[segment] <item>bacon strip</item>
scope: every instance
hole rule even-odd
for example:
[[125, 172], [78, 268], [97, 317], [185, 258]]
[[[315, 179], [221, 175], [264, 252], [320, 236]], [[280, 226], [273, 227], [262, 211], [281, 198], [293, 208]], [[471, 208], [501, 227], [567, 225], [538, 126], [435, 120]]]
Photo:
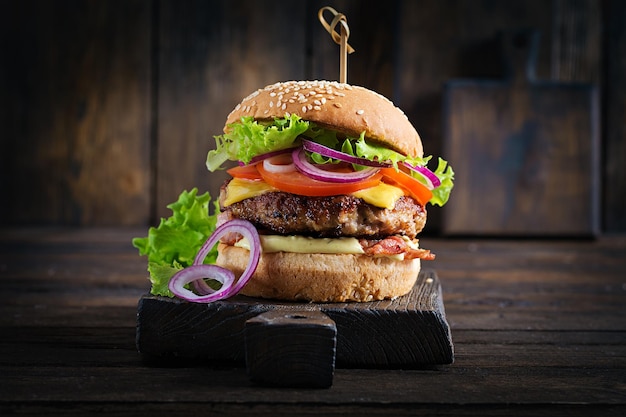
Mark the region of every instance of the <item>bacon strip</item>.
[[410, 247], [407, 242], [398, 236], [392, 236], [379, 240], [370, 240], [362, 239], [359, 241], [365, 253], [366, 254], [371, 256], [382, 255], [389, 255], [404, 254], [404, 259], [412, 259], [419, 258], [425, 260], [435, 260], [435, 255], [430, 250], [424, 249], [415, 249]]

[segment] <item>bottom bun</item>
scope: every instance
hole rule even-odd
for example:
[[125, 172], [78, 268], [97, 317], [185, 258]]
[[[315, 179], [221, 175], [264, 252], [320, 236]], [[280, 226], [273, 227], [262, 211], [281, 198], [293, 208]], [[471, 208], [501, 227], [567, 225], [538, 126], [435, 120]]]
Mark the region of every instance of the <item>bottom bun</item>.
[[[400, 261], [390, 258], [348, 254], [310, 254], [277, 252], [262, 254], [255, 273], [239, 294], [250, 296], [291, 301], [332, 302], [357, 301], [361, 302], [394, 298], [407, 294], [413, 288], [420, 270], [420, 259]], [[217, 265], [231, 270], [239, 277], [247, 265], [249, 258], [249, 250], [219, 243]]]

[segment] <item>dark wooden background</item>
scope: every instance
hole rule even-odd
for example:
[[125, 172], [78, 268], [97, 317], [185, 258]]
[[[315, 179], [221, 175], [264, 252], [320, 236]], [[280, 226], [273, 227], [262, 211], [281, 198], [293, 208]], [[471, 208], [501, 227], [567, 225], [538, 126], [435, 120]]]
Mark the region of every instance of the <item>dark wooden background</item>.
[[[317, 9], [328, 4], [347, 15], [355, 53], [349, 57], [348, 80], [386, 95], [405, 111], [422, 136], [427, 154], [441, 155], [443, 147], [442, 86], [453, 78], [501, 78], [503, 70], [496, 34], [505, 29], [536, 28], [542, 33], [536, 74], [540, 79], [594, 83], [600, 91], [600, 222], [603, 233], [626, 232], [626, 29], [626, 2], [619, 0], [513, 0], [509, 1], [475, 0], [300, 1], [284, 0], [260, 1], [233, 0], [215, 1], [134, 0], [112, 1], [62, 0], [1, 0], [0, 21], [0, 225], [131, 226], [151, 225], [170, 212], [164, 206], [175, 199], [181, 190], [196, 187], [216, 195], [224, 175], [209, 175], [204, 166], [206, 151], [212, 147], [214, 134], [220, 134], [227, 114], [240, 99], [258, 87], [285, 79], [338, 79], [338, 49], [317, 21]], [[428, 232], [437, 233], [441, 228], [443, 209], [431, 208]]]

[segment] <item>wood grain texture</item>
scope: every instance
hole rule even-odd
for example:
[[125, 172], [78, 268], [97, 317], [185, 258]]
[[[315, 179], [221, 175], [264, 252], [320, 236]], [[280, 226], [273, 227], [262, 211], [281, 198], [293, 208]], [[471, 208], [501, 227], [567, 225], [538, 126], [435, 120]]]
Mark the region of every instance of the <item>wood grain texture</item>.
[[4, 2], [2, 33], [0, 37], [3, 47], [0, 100], [3, 131], [0, 135], [2, 174], [0, 180], [0, 193], [3, 197], [0, 207], [0, 224], [133, 225], [144, 223], [148, 219], [150, 108], [150, 2], [136, 0], [117, 4], [63, 0], [55, 3], [40, 1]]
[[476, 80], [458, 80], [447, 83], [445, 100], [446, 155], [456, 162], [457, 177], [455, 194], [446, 208], [444, 232], [462, 234], [561, 235], [596, 235], [599, 230], [599, 106], [597, 89], [591, 84], [561, 83], [537, 80], [535, 76], [535, 59], [539, 42], [538, 32], [533, 31], [505, 33], [503, 38], [508, 74], [502, 81]]
[[124, 416], [152, 414], [156, 416], [188, 413], [207, 415], [410, 415], [563, 416], [622, 416], [626, 411], [625, 379], [626, 371], [626, 290], [626, 238], [615, 236], [592, 240], [478, 239], [422, 239], [420, 244], [438, 255], [428, 266], [437, 271], [454, 342], [455, 363], [423, 369], [395, 369], [336, 367], [330, 389], [269, 388], [252, 383], [242, 363], [221, 359], [208, 362], [183, 361], [177, 365], [144, 362], [135, 345], [138, 300], [147, 290], [146, 262], [129, 243], [133, 236], [142, 235], [146, 230], [33, 228], [0, 230], [0, 388], [0, 414], [5, 415], [88, 415], [96, 413]]
[[[219, 134], [227, 113], [246, 93], [281, 78], [338, 78], [338, 49], [317, 21], [316, 11], [327, 3], [320, 0], [255, 2], [245, 1], [186, 2], [134, 0], [123, 5], [78, 1], [8, 0], [0, 19], [0, 42], [4, 52], [0, 69], [0, 121], [4, 129], [0, 135], [0, 194], [7, 196], [0, 207], [0, 225], [149, 225], [170, 214], [166, 207], [181, 191], [195, 186], [216, 195], [225, 174], [208, 174], [203, 160], [215, 134]], [[349, 57], [349, 80], [383, 93], [403, 109], [422, 136], [427, 154], [447, 156], [443, 151], [443, 83], [452, 78], [501, 78], [503, 70], [494, 35], [500, 30], [532, 27], [540, 30], [544, 40], [537, 63], [537, 78], [554, 81], [592, 83], [600, 86], [602, 137], [601, 162], [603, 231], [623, 232], [626, 183], [621, 163], [625, 159], [623, 109], [624, 9], [620, 1], [571, 0], [494, 2], [489, 0], [389, 1], [340, 0], [332, 5], [347, 15], [356, 52]], [[440, 233], [446, 208], [430, 210], [426, 233]]]
[[332, 384], [335, 367], [335, 357], [337, 338], [337, 329], [335, 323], [323, 313], [316, 311], [303, 311], [295, 313], [274, 310], [265, 312], [245, 322], [245, 358], [247, 372], [253, 382], [268, 386], [290, 387], [329, 388]]
[[335, 322], [337, 330], [336, 366], [410, 367], [453, 363], [453, 347], [442, 299], [440, 285], [435, 271], [422, 271], [412, 293], [394, 300], [364, 303], [327, 303], [317, 304], [275, 302], [241, 296], [209, 304], [197, 304], [155, 296], [143, 296], [139, 303], [138, 312], [137, 339], [138, 349], [150, 359], [161, 357], [174, 357], [242, 361], [245, 357], [244, 331], [246, 322], [264, 312], [274, 310], [295, 314], [311, 312], [322, 312]]
[[155, 212], [157, 217], [168, 217], [171, 213], [165, 206], [176, 200], [181, 191], [197, 187], [201, 192], [208, 191], [216, 198], [219, 193], [219, 188], [227, 177], [224, 171], [210, 173], [205, 166], [206, 154], [216, 146], [213, 136], [222, 134], [227, 115], [245, 97], [257, 89], [276, 82], [303, 78], [305, 69], [304, 29], [288, 23], [305, 21], [305, 3], [282, 0], [265, 1], [261, 8], [255, 1], [239, 0], [217, 2], [191, 1], [182, 3], [175, 1], [162, 1], [160, 5], [158, 77], [158, 135]]
[[603, 103], [606, 109], [605, 144], [604, 184], [603, 188], [604, 194], [603, 206], [604, 230], [618, 232], [626, 232], [626, 175], [624, 175], [624, 165], [626, 161], [626, 95], [622, 92], [626, 91], [626, 24], [626, 4], [618, 0], [613, 0], [606, 3], [608, 6], [605, 14], [607, 31], [605, 56], [607, 61], [605, 83], [605, 99]]
[[552, 5], [553, 20], [551, 38], [551, 62], [550, 79], [565, 82], [591, 83], [600, 85], [604, 77], [601, 68], [602, 54], [603, 6], [601, 2], [590, 0], [555, 0]]

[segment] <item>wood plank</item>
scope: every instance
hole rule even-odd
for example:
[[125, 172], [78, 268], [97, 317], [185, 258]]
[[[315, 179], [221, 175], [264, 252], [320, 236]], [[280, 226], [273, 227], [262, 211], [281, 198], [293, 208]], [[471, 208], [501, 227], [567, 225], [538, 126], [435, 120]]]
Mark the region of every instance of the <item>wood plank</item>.
[[150, 32], [151, 2], [144, 0], [127, 1], [122, 3], [61, 1], [53, 2], [27, 0], [4, 2], [0, 37], [4, 53], [2, 68], [0, 101], [3, 109], [0, 116], [4, 130], [0, 136], [1, 157], [0, 194], [4, 197], [0, 209], [0, 225], [34, 224], [83, 225], [133, 225], [146, 223], [148, 215], [150, 114]]
[[[469, 330], [459, 329], [454, 331], [455, 351], [455, 366], [468, 367], [477, 366], [489, 368], [509, 366], [516, 367], [569, 367], [575, 365], [582, 368], [626, 368], [626, 331], [543, 331]], [[31, 325], [22, 327], [1, 327], [4, 338], [0, 343], [0, 366], [45, 366], [65, 366], [69, 361], [76, 366], [119, 366], [129, 367], [138, 366], [142, 358], [137, 350], [135, 342], [136, 331], [134, 327], [44, 327]], [[185, 366], [195, 363], [204, 367], [219, 364], [242, 368], [243, 364], [228, 361], [210, 362], [196, 360], [192, 362], [184, 361], [177, 362]]]
[[422, 270], [412, 291], [405, 296], [396, 299], [361, 303], [299, 303], [264, 300], [241, 296], [208, 304], [200, 304], [153, 296], [145, 296], [140, 300], [137, 316], [137, 341], [139, 350], [147, 357], [160, 361], [169, 358], [197, 358], [203, 360], [225, 360], [244, 361], [245, 355], [244, 330], [247, 322], [260, 314], [271, 311], [297, 314], [322, 313], [334, 321], [336, 328], [336, 366], [393, 367], [411, 367], [453, 363], [453, 346], [442, 300], [440, 296], [441, 289], [436, 272]]
[[[127, 243], [134, 231], [29, 230], [0, 233], [0, 327], [0, 413], [31, 415], [82, 415], [101, 410], [117, 415], [199, 412], [210, 415], [234, 415], [257, 412], [262, 415], [310, 414], [409, 415], [418, 412], [430, 415], [622, 415], [626, 410], [626, 328], [624, 288], [626, 241], [623, 237], [571, 241], [551, 240], [422, 239], [421, 245], [433, 250], [439, 257], [431, 264], [438, 270], [455, 349], [455, 363], [426, 369], [374, 369], [336, 368], [331, 388], [323, 390], [273, 389], [252, 384], [244, 366], [231, 361], [181, 362], [176, 367], [144, 362], [135, 345], [137, 302], [146, 264]], [[57, 267], [55, 275], [46, 275], [51, 265]]]
[[[15, 403], [34, 402], [107, 402], [114, 397], [118, 403], [142, 402], [147, 403], [200, 402], [223, 405], [244, 402], [249, 405], [274, 403], [291, 404], [305, 403], [309, 406], [321, 404], [345, 404], [374, 405], [388, 402], [390, 393], [381, 386], [393, 390], [393, 402], [398, 405], [429, 404], [493, 404], [495, 398], [499, 404], [583, 404], [626, 405], [626, 394], [623, 389], [624, 367], [582, 369], [576, 366], [566, 367], [503, 367], [454, 366], [430, 370], [392, 370], [336, 369], [333, 387], [327, 390], [276, 389], [257, 386], [249, 381], [244, 368], [191, 366], [181, 367], [154, 367], [140, 366], [127, 369], [116, 367], [75, 367], [70, 365], [20, 368], [21, 375], [16, 375], [15, 368], [0, 367], [4, 389], [3, 397]], [[467, 379], [468, 372], [472, 375], [472, 383]]]
[[217, 198], [221, 186], [227, 176], [224, 171], [211, 173], [205, 168], [206, 153], [215, 147], [213, 136], [221, 134], [228, 114], [245, 97], [257, 89], [278, 81], [303, 78], [305, 71], [305, 32], [302, 25], [294, 25], [286, 22], [305, 22], [305, 3], [285, 0], [266, 1], [261, 8], [255, 2], [246, 0], [210, 2], [198, 1], [179, 2], [166, 0], [160, 3], [158, 35], [159, 42], [158, 79], [158, 136], [155, 208], [156, 218], [167, 217], [172, 213], [165, 206], [176, 200], [181, 191], [197, 187], [201, 192], [208, 191]]
[[[397, 103], [404, 111], [416, 128], [422, 139], [425, 155], [443, 156], [454, 167], [457, 162], [444, 150], [443, 86], [448, 80], [458, 78], [492, 78], [501, 76], [503, 72], [500, 51], [495, 40], [496, 34], [504, 29], [533, 27], [541, 31], [549, 42], [552, 27], [551, 4], [547, 2], [518, 0], [503, 2], [494, 2], [487, 0], [448, 0], [432, 2], [404, 0], [400, 2], [397, 27], [398, 35], [397, 40], [398, 48], [395, 72], [395, 87]], [[430, 234], [440, 233], [444, 225], [444, 218], [447, 208], [431, 207], [428, 212], [429, 218], [425, 231]], [[547, 47], [540, 51], [537, 62], [537, 76], [547, 78], [550, 74], [550, 55]], [[452, 193], [452, 199], [460, 187]]]
[[511, 404], [503, 405], [481, 404], [466, 404], [461, 407], [445, 404], [363, 404], [318, 404], [305, 406], [297, 404], [270, 404], [266, 403], [250, 404], [233, 403], [208, 405], [203, 402], [189, 402], [182, 403], [121, 403], [117, 402], [105, 403], [73, 403], [68, 411], [68, 405], [63, 402], [15, 404], [11, 403], [5, 406], [0, 403], [0, 412], [9, 415], [14, 414], [40, 416], [65, 416], [73, 414], [79, 416], [105, 413], [108, 416], [117, 416], [124, 417], [135, 414], [139, 415], [148, 414], [155, 417], [168, 417], [174, 414], [181, 414], [211, 416], [235, 416], [250, 415], [271, 417], [312, 416], [344, 417], [351, 415], [379, 417], [396, 416], [413, 416], [417, 414], [427, 416], [491, 416], [509, 417], [513, 415], [532, 415], [538, 417], [587, 417], [591, 416], [614, 417], [622, 417], [626, 409], [623, 405], [573, 404]]
[[[442, 283], [447, 316], [453, 329], [525, 329], [529, 327], [540, 329], [584, 330], [588, 329], [623, 330], [624, 317], [622, 285], [626, 269], [623, 263], [625, 252], [623, 238], [606, 238], [595, 241], [507, 241], [422, 239], [422, 245], [434, 251], [438, 258], [428, 265], [437, 270]], [[0, 292], [7, 295], [0, 309], [0, 318], [4, 324], [59, 326], [71, 319], [86, 326], [107, 322], [106, 316], [112, 314], [110, 323], [134, 323], [136, 306], [139, 299], [149, 288], [145, 262], [128, 243], [132, 236], [140, 235], [142, 231], [121, 230], [118, 235], [98, 229], [62, 232], [46, 229], [39, 232], [33, 229], [0, 235], [0, 264], [2, 268]], [[605, 308], [614, 309], [612, 314], [603, 313]]]
[[604, 104], [606, 110], [605, 127], [605, 153], [604, 170], [605, 180], [603, 189], [605, 193], [603, 214], [605, 230], [609, 232], [626, 232], [626, 197], [626, 176], [624, 172], [624, 163], [626, 156], [626, 97], [623, 93], [626, 89], [626, 29], [624, 23], [626, 19], [626, 4], [618, 0], [606, 1], [605, 20], [606, 34], [605, 53], [606, 61], [604, 90], [606, 94]]
[[332, 384], [336, 360], [337, 329], [334, 321], [321, 312], [300, 310], [296, 313], [275, 310], [262, 313], [246, 321], [244, 331], [245, 360], [247, 372], [253, 382], [263, 385], [283, 387], [329, 388]]
[[[294, 31], [291, 25], [271, 25], [271, 41], [263, 41], [267, 28], [254, 37], [231, 32], [208, 14], [209, 6], [198, 3], [179, 4], [136, 0], [121, 7], [64, 0], [53, 5], [39, 0], [7, 1], [0, 31], [7, 64], [0, 66], [0, 99], [5, 110], [0, 116], [5, 132], [0, 137], [3, 151], [0, 155], [0, 194], [16, 196], [0, 207], [2, 224], [146, 224], [149, 206], [163, 214], [169, 214], [164, 207], [183, 188], [221, 183], [221, 178], [207, 179], [199, 156], [206, 153], [206, 140], [219, 131], [228, 109], [250, 89], [242, 86], [259, 85], [257, 74], [269, 74], [275, 57], [284, 66], [297, 67], [301, 77], [330, 78], [336, 73], [337, 49], [321, 29], [314, 15], [321, 1], [298, 4], [277, 2], [262, 7], [243, 1], [221, 16], [244, 22], [248, 15], [260, 16], [258, 26], [264, 21], [297, 15], [302, 27]], [[539, 58], [538, 77], [551, 79], [602, 82], [605, 95], [605, 196], [603, 210], [606, 231], [623, 231], [624, 193], [623, 98], [623, 32], [624, 8], [620, 1], [562, 0], [553, 2], [516, 0], [508, 2], [449, 0], [434, 3], [403, 1], [365, 3], [345, 0], [336, 4], [350, 19], [358, 52], [350, 58], [350, 79], [390, 96], [405, 110], [424, 138], [427, 153], [441, 155], [442, 142], [440, 86], [446, 79], [460, 77], [495, 77], [502, 73], [492, 36], [499, 30], [511, 27], [537, 27], [550, 48], [543, 48]], [[170, 195], [151, 205], [150, 182], [150, 118], [158, 132], [162, 118], [164, 142], [183, 135], [198, 152], [181, 155], [185, 182], [169, 186]], [[285, 61], [279, 48], [263, 48], [268, 44], [284, 45], [297, 35], [305, 51]], [[261, 46], [245, 52], [241, 67], [223, 45], [234, 40], [238, 48], [246, 44]], [[430, 213], [429, 230], [437, 230], [442, 211], [434, 208]], [[153, 52], [181, 49], [156, 60], [150, 68], [151, 47]], [[211, 104], [194, 110], [187, 104], [210, 100], [201, 95], [212, 95]], [[221, 80], [238, 80], [239, 87], [221, 85]], [[213, 116], [210, 122], [198, 121], [207, 112]], [[158, 115], [149, 113], [161, 106], [169, 106]], [[228, 65], [221, 65], [225, 54], [230, 56]], [[224, 88], [241, 90], [227, 95]], [[158, 77], [162, 75], [150, 86], [150, 76]], [[224, 1], [217, 8], [231, 7]], [[177, 34], [168, 40], [168, 30]], [[201, 65], [205, 71], [189, 69]]]
[[551, 58], [550, 67], [550, 79], [565, 82], [571, 82], [592, 83], [600, 87], [604, 76], [602, 72], [602, 27], [603, 3], [593, 0], [557, 0], [552, 5], [553, 22], [550, 37], [550, 54]]
[[453, 234], [546, 235], [596, 235], [599, 230], [599, 114], [597, 90], [592, 84], [559, 83], [535, 79], [535, 57], [540, 41], [536, 31], [506, 32], [502, 38], [506, 63], [510, 66], [508, 75], [503, 80], [452, 80], [446, 84], [445, 99], [446, 153], [458, 161], [456, 171], [459, 177], [455, 184], [458, 189], [446, 210], [444, 232]]

